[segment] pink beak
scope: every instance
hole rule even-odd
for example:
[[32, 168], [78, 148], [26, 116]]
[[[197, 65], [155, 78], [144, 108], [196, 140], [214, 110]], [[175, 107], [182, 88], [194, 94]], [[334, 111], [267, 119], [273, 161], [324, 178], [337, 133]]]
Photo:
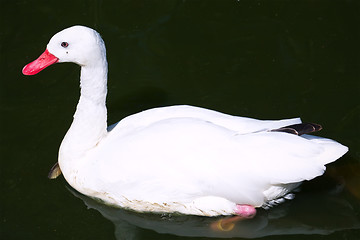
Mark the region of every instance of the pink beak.
[[22, 73], [25, 75], [34, 75], [41, 71], [47, 67], [59, 61], [59, 59], [52, 54], [46, 49], [36, 60], [28, 64], [23, 68]]

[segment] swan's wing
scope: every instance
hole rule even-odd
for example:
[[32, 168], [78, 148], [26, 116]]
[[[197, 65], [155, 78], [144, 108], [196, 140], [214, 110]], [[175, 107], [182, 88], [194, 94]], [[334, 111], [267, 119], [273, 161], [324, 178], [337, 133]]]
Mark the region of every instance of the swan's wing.
[[193, 118], [213, 123], [213, 124], [227, 128], [241, 134], [269, 130], [279, 128], [289, 125], [297, 124], [301, 123], [300, 118], [287, 119], [283, 120], [260, 120], [244, 117], [239, 117], [226, 114], [211, 110], [198, 107], [183, 105], [175, 106], [155, 108], [144, 111], [127, 117], [115, 124], [111, 125], [108, 129], [108, 131], [112, 130], [116, 125], [115, 131], [131, 131], [137, 128], [142, 128], [163, 120], [174, 118]]
[[241, 134], [210, 122], [187, 118], [175, 118], [156, 122], [145, 128], [140, 128], [118, 138], [115, 134], [110, 134], [98, 147], [98, 153], [93, 155], [99, 162], [98, 175], [111, 186], [117, 186], [115, 191], [137, 199], [152, 199], [156, 201], [164, 195], [176, 199], [186, 199], [187, 196], [208, 195], [222, 196], [228, 199], [232, 199], [236, 202], [247, 201], [256, 204], [263, 201], [263, 192], [272, 184], [284, 184], [309, 180], [317, 176], [322, 175], [325, 169], [325, 164], [334, 161], [346, 152], [347, 148], [334, 141], [317, 137], [300, 137], [296, 135], [286, 133], [269, 131], [250, 134]]

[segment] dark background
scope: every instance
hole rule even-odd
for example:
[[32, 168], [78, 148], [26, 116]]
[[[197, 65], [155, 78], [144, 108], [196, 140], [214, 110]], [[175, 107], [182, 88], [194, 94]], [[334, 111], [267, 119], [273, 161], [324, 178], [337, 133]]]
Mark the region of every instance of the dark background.
[[[257, 1], [253, 0], [195, 1], [41, 1], [0, 1], [0, 101], [1, 134], [0, 177], [1, 183], [0, 206], [0, 239], [116, 239], [174, 239], [181, 239], [180, 235], [191, 235], [183, 221], [183, 234], [168, 233], [164, 235], [158, 230], [131, 224], [114, 229], [114, 224], [96, 210], [90, 209], [69, 191], [63, 177], [51, 181], [47, 179], [48, 170], [57, 160], [58, 147], [71, 122], [79, 94], [79, 67], [73, 64], [58, 64], [32, 77], [22, 76], [21, 67], [40, 56], [53, 34], [67, 27], [79, 24], [94, 28], [102, 35], [106, 44], [109, 64], [108, 123], [113, 123], [130, 114], [153, 107], [180, 104], [196, 105], [235, 115], [266, 119], [280, 119], [300, 116], [303, 120], [323, 124], [324, 130], [317, 134], [337, 140], [351, 149], [344, 157], [330, 166], [327, 174], [307, 184], [294, 200], [279, 209], [298, 220], [303, 212], [296, 210], [309, 205], [320, 212], [304, 212], [310, 216], [317, 216], [318, 224], [314, 229], [326, 229], [331, 231], [298, 232], [284, 231], [286, 221], [278, 223], [267, 239], [359, 239], [360, 167], [360, 89], [359, 36], [360, 8], [359, 1]], [[335, 197], [337, 203], [344, 202], [351, 207], [350, 216], [343, 217], [343, 208], [334, 207], [330, 214], [317, 197], [320, 191], [322, 197]], [[191, 218], [191, 222], [207, 229], [203, 219]], [[218, 234], [214, 237], [245, 237], [241, 233], [230, 235]], [[336, 229], [345, 219], [353, 219], [347, 226]], [[307, 196], [315, 202], [302, 200], [302, 196]], [[210, 236], [213, 230], [209, 229], [203, 236]]]

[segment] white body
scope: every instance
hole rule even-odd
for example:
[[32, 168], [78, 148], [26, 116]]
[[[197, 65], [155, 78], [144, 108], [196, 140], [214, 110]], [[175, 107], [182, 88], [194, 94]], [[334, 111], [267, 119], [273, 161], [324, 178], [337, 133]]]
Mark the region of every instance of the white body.
[[[301, 122], [299, 118], [279, 121], [266, 121], [232, 116], [201, 108], [188, 106], [176, 106], [152, 109], [128, 117], [119, 122], [110, 132], [106, 132], [107, 122], [105, 101], [106, 95], [107, 67], [105, 47], [101, 38], [94, 30], [84, 27], [76, 26], [64, 30], [53, 37], [48, 44], [48, 50], [62, 62], [70, 61], [81, 65], [81, 95], [73, 122], [60, 147], [59, 156], [60, 167], [68, 183], [77, 190], [86, 195], [101, 199], [107, 203], [140, 211], [169, 212], [210, 216], [234, 214], [235, 204], [247, 204], [259, 207], [271, 200], [284, 196], [302, 181], [312, 179], [324, 173], [326, 164], [336, 160], [347, 151], [347, 147], [329, 139], [305, 135], [301, 136], [278, 132], [270, 132], [270, 130]], [[59, 45], [66, 40], [70, 45], [64, 49]]]

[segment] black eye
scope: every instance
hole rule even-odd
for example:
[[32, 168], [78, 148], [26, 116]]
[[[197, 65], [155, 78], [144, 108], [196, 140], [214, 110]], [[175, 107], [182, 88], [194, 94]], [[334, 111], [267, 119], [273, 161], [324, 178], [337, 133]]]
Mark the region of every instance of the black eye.
[[62, 47], [66, 48], [70, 45], [66, 42], [62, 42], [61, 45]]

